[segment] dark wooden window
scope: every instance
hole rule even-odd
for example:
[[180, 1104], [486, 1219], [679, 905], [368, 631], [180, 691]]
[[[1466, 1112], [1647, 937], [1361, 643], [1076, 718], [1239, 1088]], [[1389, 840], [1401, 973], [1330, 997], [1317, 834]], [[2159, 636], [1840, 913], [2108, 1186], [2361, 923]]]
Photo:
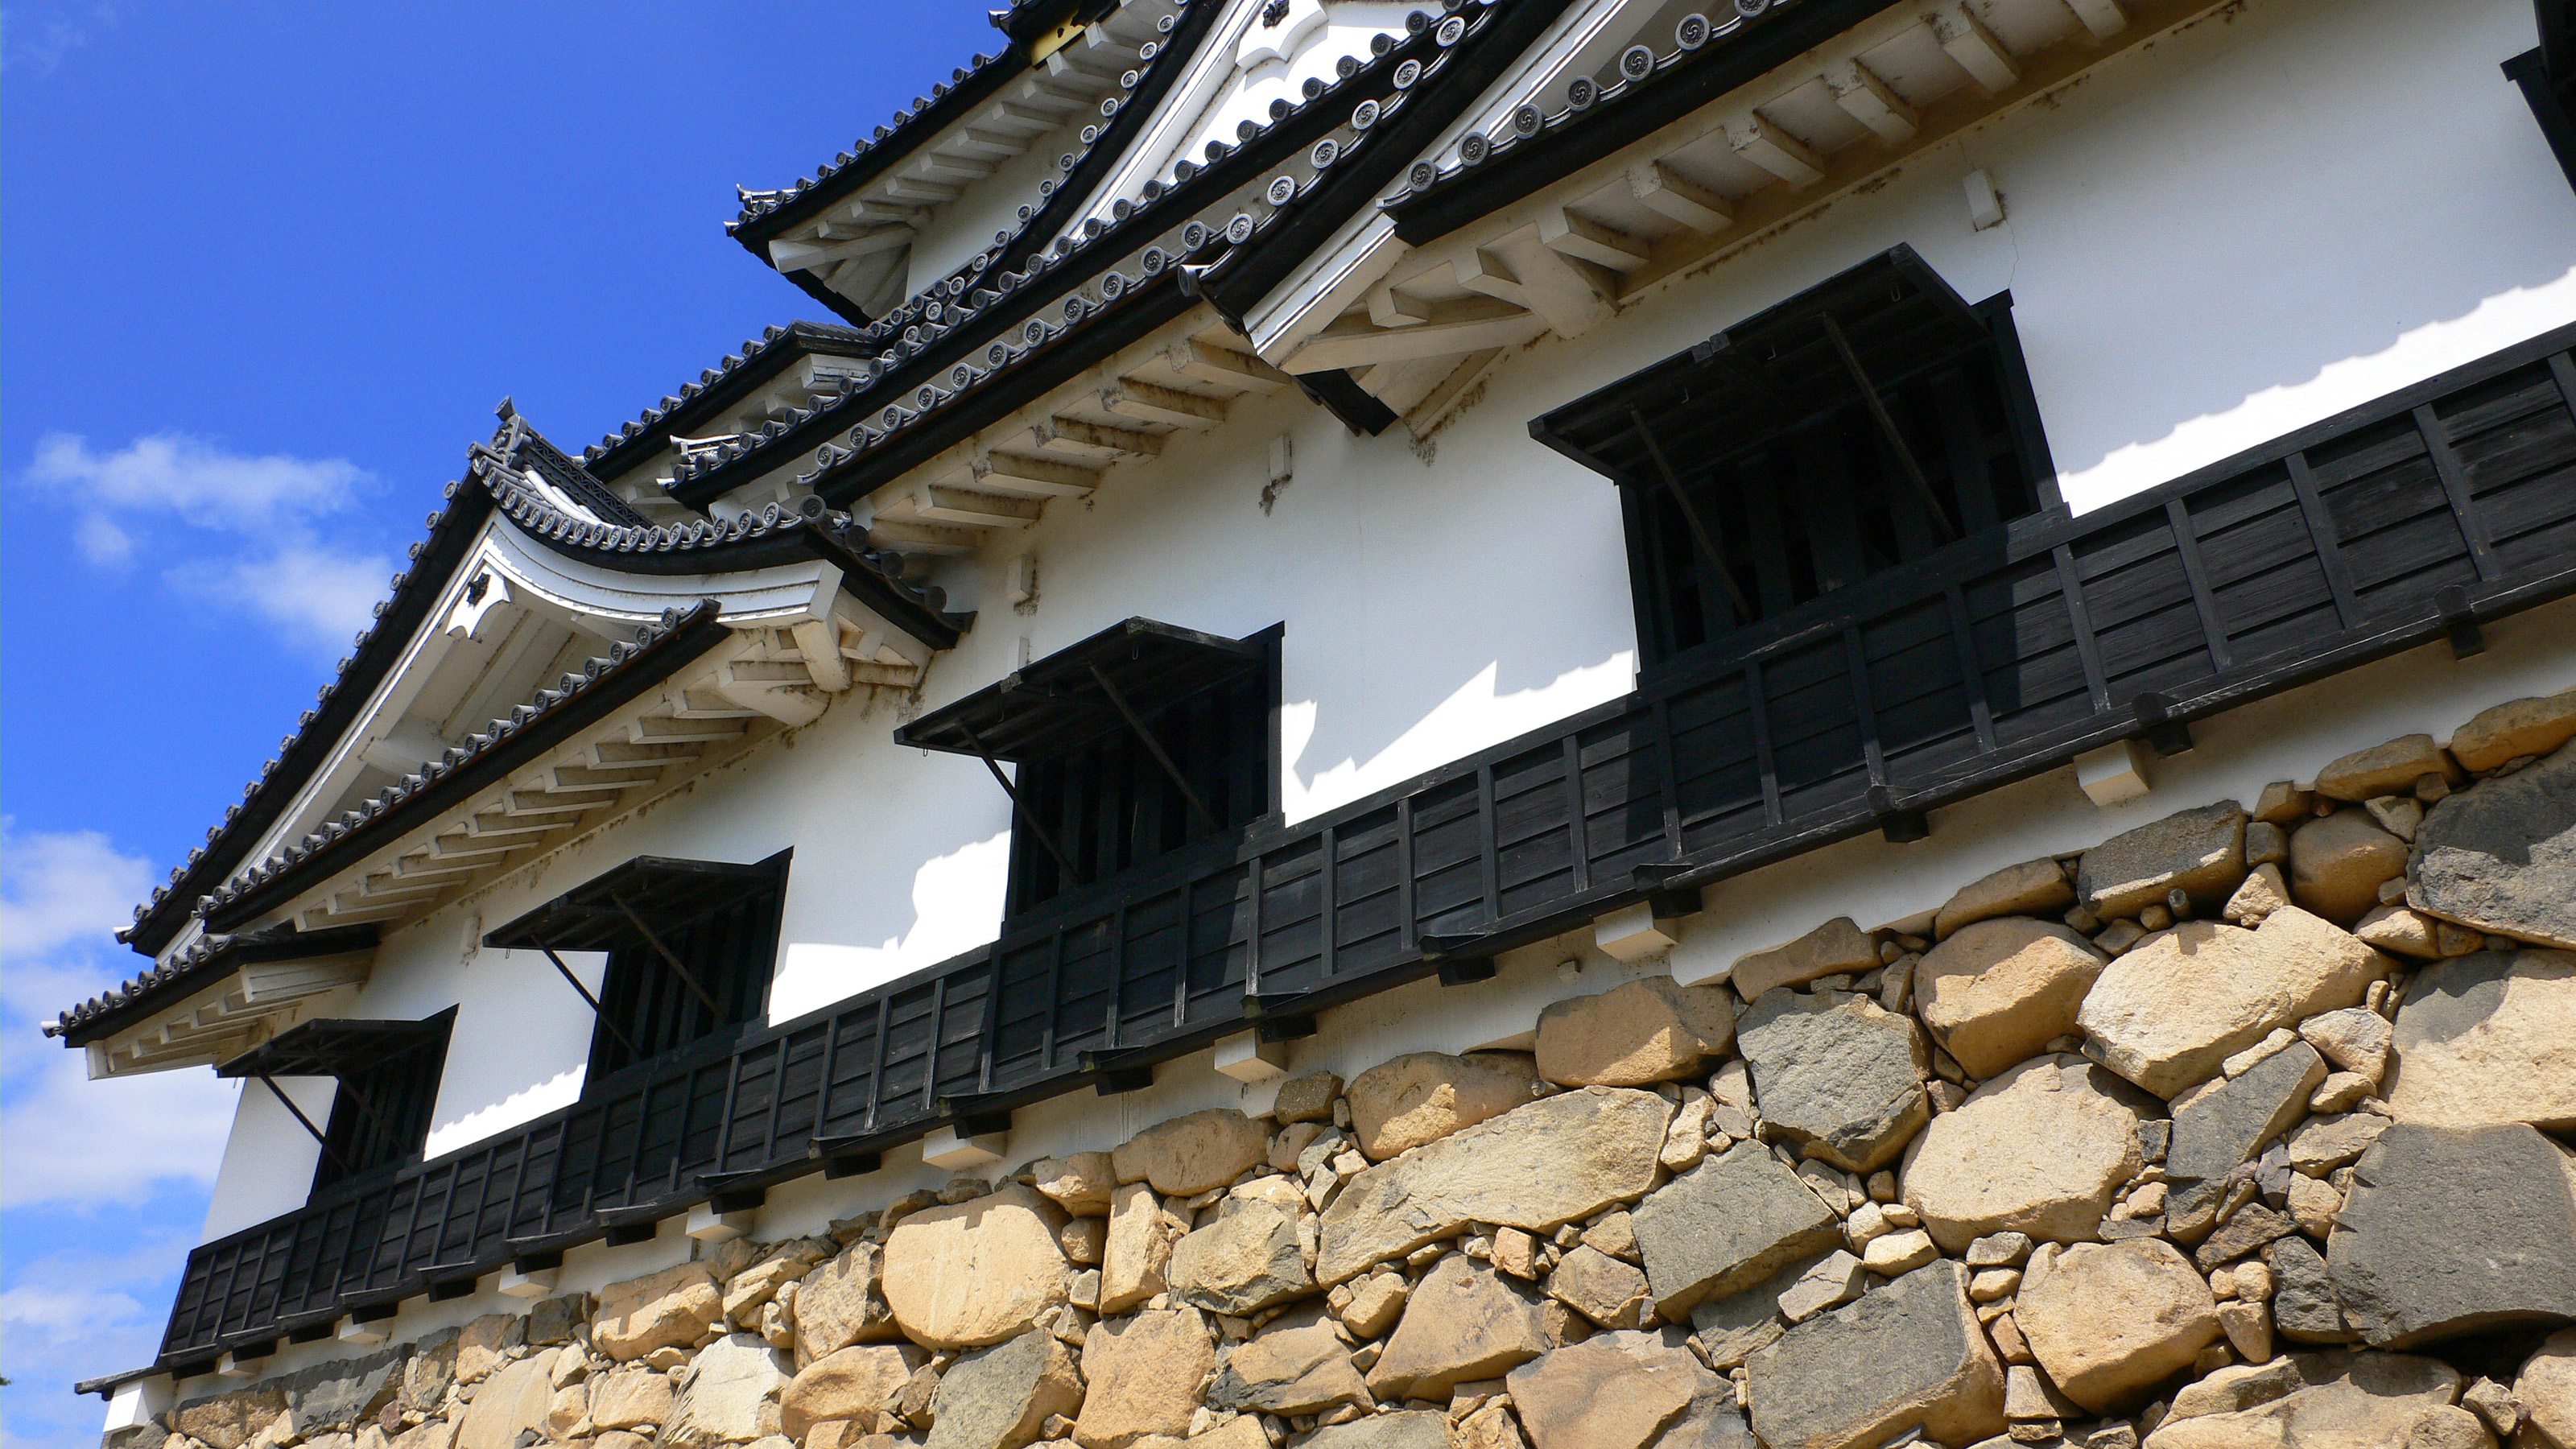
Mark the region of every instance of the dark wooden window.
[[2038, 511], [2056, 502], [2051, 467], [2011, 321], [2008, 293], [1970, 308], [1902, 247], [1532, 424], [1535, 435], [1620, 482], [1643, 664], [1651, 669], [1684, 658], [1737, 630]]
[[[1268, 667], [1213, 683], [1156, 708], [1139, 710], [1148, 730], [1208, 813], [1203, 817], [1132, 730], [1121, 727], [1020, 764], [1016, 781], [1022, 809], [1035, 829], [1016, 829], [1013, 836], [1008, 912], [1018, 914], [1083, 884], [1101, 880], [1213, 836], [1233, 834], [1271, 809], [1268, 738], [1278, 679], [1275, 656]], [[1063, 862], [1038, 839], [1039, 831], [1052, 841]]]
[[774, 962], [784, 887], [783, 873], [749, 884], [712, 907], [678, 922], [655, 922], [649, 940], [624, 942], [610, 949], [599, 995], [600, 1013], [591, 1048], [588, 1080], [593, 1082], [630, 1065], [680, 1048], [761, 1016]]
[[454, 1007], [425, 1023], [432, 1028], [380, 1060], [342, 1067], [323, 1139], [324, 1144], [312, 1186], [315, 1193], [339, 1181], [418, 1159], [430, 1127], [455, 1012]]
[[1275, 810], [1280, 626], [1237, 640], [1136, 617], [1025, 666], [998, 683], [912, 721], [894, 733], [901, 744], [979, 758], [1011, 797], [1014, 809], [1006, 915], [1018, 916], [1052, 900], [1210, 841], [1238, 836], [1245, 826]]

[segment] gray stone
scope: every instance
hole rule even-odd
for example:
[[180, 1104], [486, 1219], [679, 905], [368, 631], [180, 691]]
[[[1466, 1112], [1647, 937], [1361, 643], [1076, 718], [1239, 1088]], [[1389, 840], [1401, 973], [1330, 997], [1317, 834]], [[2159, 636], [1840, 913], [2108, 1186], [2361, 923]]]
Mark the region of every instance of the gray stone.
[[1344, 1404], [1366, 1407], [1372, 1402], [1362, 1377], [1350, 1362], [1350, 1349], [1317, 1307], [1311, 1306], [1288, 1312], [1264, 1326], [1255, 1337], [1235, 1347], [1225, 1359], [1209, 1388], [1206, 1400], [1212, 1408], [1289, 1415], [1320, 1413]]
[[1810, 1156], [1847, 1171], [1870, 1173], [1894, 1159], [1931, 1116], [1921, 1079], [1929, 1073], [1922, 1040], [1908, 1019], [1885, 1011], [1867, 997], [1828, 992], [1809, 995], [1780, 988], [1764, 993], [1737, 1023], [1738, 1049], [1748, 1064], [1762, 1114]]
[[1645, 1193], [1653, 1185], [1672, 1105], [1653, 1092], [1589, 1086], [1536, 1101], [1369, 1168], [1357, 1174], [1323, 1212], [1316, 1278], [1326, 1286], [1345, 1281], [1376, 1263], [1456, 1233], [1471, 1221], [1543, 1232]]
[[2356, 1341], [2360, 1335], [2351, 1328], [2336, 1299], [2327, 1262], [2306, 1239], [2293, 1235], [2279, 1239], [2268, 1256], [2276, 1284], [2272, 1302], [2276, 1330], [2283, 1336], [2305, 1343], [2342, 1343]]
[[1910, 1428], [1921, 1427], [1924, 1437], [1946, 1444], [1968, 1444], [2004, 1431], [2004, 1375], [1966, 1297], [1966, 1269], [1945, 1260], [1900, 1277], [1858, 1301], [1799, 1326], [1752, 1356], [1747, 1365], [1753, 1432], [1772, 1449], [1849, 1449], [1880, 1444]]
[[1633, 1210], [1633, 1227], [1653, 1295], [1667, 1320], [1706, 1298], [1730, 1294], [1760, 1282], [1791, 1261], [1827, 1252], [1840, 1244], [1840, 1223], [1813, 1192], [1757, 1142], [1741, 1142], [1671, 1181]]
[[2175, 1112], [2166, 1166], [2170, 1185], [2166, 1218], [2189, 1239], [2211, 1224], [2231, 1173], [2303, 1117], [2309, 1096], [2328, 1074], [2319, 1053], [2303, 1040], [2262, 1059], [2238, 1077], [2191, 1096]]
[[1446, 1414], [1436, 1411], [1414, 1410], [1373, 1415], [1346, 1423], [1321, 1428], [1305, 1441], [1301, 1449], [1449, 1449], [1452, 1442]]
[[298, 1436], [309, 1439], [333, 1430], [354, 1430], [361, 1422], [372, 1418], [401, 1392], [409, 1347], [390, 1348], [358, 1358], [316, 1365], [289, 1376], [283, 1383], [288, 1395], [291, 1426]]
[[1837, 1249], [1822, 1255], [1793, 1261], [1759, 1284], [1728, 1295], [1706, 1299], [1689, 1310], [1696, 1339], [1712, 1364], [1721, 1370], [1732, 1368], [1780, 1337], [1787, 1327], [1778, 1310], [1779, 1299], [1820, 1265], [1846, 1253]]
[[1654, 1442], [1654, 1449], [1755, 1449], [1756, 1443], [1737, 1404], [1732, 1382], [1708, 1376], [1709, 1390], [1695, 1397], [1682, 1416]]
[[2148, 905], [2162, 903], [2171, 889], [2182, 888], [2203, 911], [2215, 913], [2246, 874], [2243, 849], [2247, 815], [2240, 805], [2230, 801], [2176, 814], [2115, 836], [2083, 853], [2076, 883], [2077, 896], [2098, 916], [2106, 920], [2134, 916]]
[[2499, 1326], [2576, 1321], [2576, 1175], [2564, 1150], [2524, 1123], [2446, 1129], [2401, 1122], [2382, 1135], [2355, 1165], [2352, 1186], [2331, 1241], [2329, 1261], [2333, 1290], [2349, 1321], [2373, 1347], [2409, 1347]]
[[2257, 1201], [2246, 1203], [2201, 1242], [2194, 1252], [2194, 1259], [2203, 1272], [2212, 1272], [2269, 1244], [2296, 1233], [2299, 1227], [2294, 1217], [2274, 1210]]
[[2396, 1070], [2386, 1089], [2390, 1108], [2401, 1120], [2446, 1125], [2520, 1121], [2561, 1133], [2576, 1128], [2576, 953], [2553, 951], [2477, 952], [2427, 966], [2410, 983], [2393, 1031]]
[[[405, 1409], [426, 1414], [436, 1411], [454, 1381], [459, 1330], [448, 1327], [429, 1335], [411, 1345], [411, 1356], [405, 1366], [401, 1396]], [[233, 1449], [229, 1446], [217, 1444], [214, 1449]]]
[[[2432, 1411], [2449, 1406], [2460, 1390], [2461, 1375], [2437, 1360], [2397, 1354], [2344, 1351], [2297, 1353], [2263, 1367], [2226, 1394], [2202, 1394], [2196, 1384], [2177, 1396], [2173, 1410], [2145, 1442], [2145, 1449], [2393, 1449], [2408, 1445], [2410, 1431]], [[2230, 1407], [2231, 1398], [2250, 1399], [2246, 1407]]]
[[525, 1342], [539, 1346], [559, 1345], [572, 1341], [574, 1327], [587, 1322], [592, 1302], [586, 1293], [575, 1293], [542, 1300], [534, 1305], [526, 1317]]
[[993, 1347], [960, 1355], [941, 1376], [933, 1402], [934, 1423], [924, 1449], [1019, 1449], [1038, 1440], [1048, 1416], [1078, 1414], [1085, 1396], [1071, 1353], [1052, 1334], [1032, 1332]]
[[1244, 1317], [1309, 1292], [1314, 1285], [1305, 1265], [1295, 1213], [1271, 1201], [1232, 1199], [1223, 1205], [1218, 1221], [1196, 1229], [1174, 1245], [1168, 1267], [1169, 1281], [1177, 1299], [1214, 1312]]
[[2568, 949], [2576, 949], [2576, 742], [2570, 742], [2541, 761], [2512, 775], [2488, 779], [2439, 802], [2417, 830], [2407, 900], [2414, 909], [2481, 930]]

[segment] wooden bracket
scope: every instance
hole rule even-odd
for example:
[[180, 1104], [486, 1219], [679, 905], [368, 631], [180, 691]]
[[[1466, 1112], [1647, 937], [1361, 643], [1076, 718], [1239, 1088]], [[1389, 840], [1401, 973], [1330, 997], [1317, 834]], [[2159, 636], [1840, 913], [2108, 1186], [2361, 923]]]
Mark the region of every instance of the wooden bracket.
[[1492, 979], [1496, 974], [1496, 967], [1491, 959], [1468, 959], [1440, 962], [1437, 975], [1438, 983], [1443, 987], [1461, 986]]
[[828, 1180], [836, 1180], [875, 1173], [882, 1168], [881, 1154], [874, 1152], [864, 1152], [831, 1157], [826, 1161], [823, 1175]]
[[2452, 584], [2437, 591], [2434, 601], [2455, 658], [2465, 658], [2484, 652], [2485, 648], [2481, 625], [2471, 605], [2465, 587]]

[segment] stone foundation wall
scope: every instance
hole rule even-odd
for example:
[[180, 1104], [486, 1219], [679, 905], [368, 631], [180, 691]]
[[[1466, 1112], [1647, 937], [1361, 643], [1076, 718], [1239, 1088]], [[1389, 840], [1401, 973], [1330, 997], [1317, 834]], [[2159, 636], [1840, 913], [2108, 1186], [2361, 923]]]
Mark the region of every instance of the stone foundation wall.
[[1147, 1128], [1122, 1145], [871, 1205], [814, 1238], [701, 1246], [696, 1262], [179, 1408], [116, 1449], [712, 1449], [1014, 1449], [1019, 1446], [1377, 1449], [1853, 1449], [1882, 1446], [2576, 1446], [2576, 693], [2490, 709], [2439, 745], [2419, 735], [2325, 764], [2309, 791], [2285, 783], [1966, 883], [1929, 921], [1870, 933], [1846, 918], [1736, 964], [1728, 985], [1683, 987], [1658, 976], [1546, 1007], [1530, 1053], [1423, 1054], [1283, 1083], [1270, 1116], [1204, 1110]]

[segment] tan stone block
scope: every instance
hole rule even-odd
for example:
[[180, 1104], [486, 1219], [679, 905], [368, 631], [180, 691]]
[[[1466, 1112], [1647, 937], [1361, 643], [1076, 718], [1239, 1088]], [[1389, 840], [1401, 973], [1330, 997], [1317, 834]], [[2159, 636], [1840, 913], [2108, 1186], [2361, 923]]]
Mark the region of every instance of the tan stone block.
[[1353, 1132], [1363, 1153], [1372, 1161], [1382, 1161], [1523, 1105], [1548, 1091], [1529, 1055], [1515, 1052], [1476, 1052], [1462, 1057], [1435, 1052], [1405, 1054], [1358, 1074], [1347, 1086]]
[[884, 1247], [884, 1294], [896, 1321], [914, 1341], [940, 1349], [994, 1344], [1032, 1328], [1051, 1309], [1068, 1300], [1071, 1272], [1055, 1235], [1066, 1219], [1062, 1209], [1030, 1188], [1011, 1183], [987, 1197], [918, 1212], [898, 1223]]
[[1215, 1347], [1198, 1311], [1184, 1307], [1142, 1312], [1127, 1318], [1102, 1320], [1085, 1339], [1081, 1364], [1088, 1391], [1074, 1429], [1074, 1439], [1086, 1449], [1122, 1449], [1149, 1435], [1184, 1436], [1189, 1430], [1203, 1382], [1214, 1367]]
[[909, 1343], [847, 1346], [816, 1360], [798, 1372], [782, 1392], [780, 1400], [781, 1430], [792, 1438], [803, 1439], [816, 1424], [831, 1420], [850, 1420], [872, 1429], [877, 1414], [891, 1408], [915, 1373], [928, 1361], [929, 1352]]
[[2453, 732], [2448, 751], [2462, 768], [2477, 773], [2492, 771], [2515, 757], [2547, 755], [2576, 736], [2576, 689], [2549, 696], [2519, 699], [2484, 710]]
[[852, 1243], [833, 1259], [814, 1268], [798, 1284], [791, 1308], [798, 1368], [851, 1343], [884, 1341], [901, 1334], [883, 1294], [883, 1250], [879, 1244], [862, 1239]]
[[1925, 1026], [1971, 1077], [1988, 1078], [2041, 1051], [2050, 1040], [2077, 1030], [2078, 1008], [2108, 959], [2087, 940], [2064, 926], [2018, 917], [2004, 917], [1965, 924], [1923, 957], [1915, 971], [1915, 1002]]
[[1140, 1133], [1112, 1153], [1116, 1178], [1120, 1184], [1147, 1181], [1165, 1196], [1187, 1197], [1229, 1184], [1242, 1173], [1265, 1160], [1268, 1134], [1263, 1126], [1234, 1109], [1212, 1108], [1161, 1123]]
[[1112, 1155], [1104, 1152], [1083, 1152], [1060, 1158], [1045, 1158], [1031, 1166], [1032, 1182], [1038, 1191], [1074, 1217], [1105, 1217], [1109, 1210], [1111, 1192], [1118, 1184]]
[[1965, 925], [2001, 916], [2057, 916], [2076, 901], [2073, 887], [2055, 858], [2042, 858], [1996, 871], [1956, 891], [1935, 916], [1934, 929], [1935, 940], [1945, 941]]
[[1541, 1011], [1536, 1032], [1536, 1070], [1539, 1076], [1562, 1085], [1640, 1086], [1695, 1075], [1710, 1057], [1723, 1052], [1734, 1037], [1734, 998], [1726, 988], [1686, 986], [1660, 974], [1629, 982], [1604, 993], [1555, 1001]]
[[2338, 800], [2357, 802], [2384, 795], [2411, 793], [2418, 778], [2430, 772], [2456, 785], [2465, 778], [2457, 763], [2426, 734], [2414, 734], [2337, 758], [2320, 770], [2314, 784], [2316, 793]]
[[2026, 1281], [2013, 1313], [2036, 1358], [2062, 1392], [2098, 1415], [2138, 1408], [2155, 1385], [2189, 1364], [2223, 1332], [2209, 1285], [2180, 1251], [2161, 1239], [2143, 1238], [2108, 1244], [2080, 1243], [2064, 1250], [2035, 1284]]
[[2338, 924], [2356, 923], [2378, 903], [2381, 884], [2405, 875], [2408, 845], [2360, 810], [2347, 810], [2312, 820], [2292, 832], [2290, 884], [2293, 897], [2301, 907]]
[[1784, 946], [1738, 958], [1729, 975], [1736, 995], [1748, 1001], [1777, 986], [1801, 985], [1827, 975], [1866, 972], [1879, 964], [1876, 941], [1849, 917], [1839, 917], [1824, 924]]
[[686, 1263], [637, 1279], [609, 1285], [602, 1290], [593, 1324], [594, 1345], [614, 1361], [629, 1361], [661, 1348], [691, 1346], [722, 1318], [722, 1299], [712, 1272], [705, 1263]]
[[1182, 1232], [1182, 1224], [1166, 1211], [1148, 1183], [1125, 1184], [1115, 1191], [1103, 1252], [1099, 1312], [1105, 1315], [1122, 1313], [1166, 1290], [1172, 1246]]
[[1537, 1304], [1517, 1288], [1463, 1255], [1452, 1254], [1433, 1266], [1408, 1297], [1403, 1316], [1366, 1381], [1379, 1400], [1409, 1398], [1441, 1399], [1456, 1382], [1493, 1377], [1548, 1350], [1549, 1345]]
[[2301, 908], [2277, 910], [2252, 931], [2211, 922], [2189, 920], [2150, 938], [2105, 966], [2077, 1014], [2099, 1060], [2144, 1089], [2167, 1098], [2216, 1074], [2225, 1060], [2275, 1030], [2316, 1013], [2362, 1003], [2369, 982], [2389, 974], [2393, 964], [2360, 941]]
[[505, 1365], [491, 1375], [476, 1391], [457, 1427], [455, 1449], [516, 1449], [522, 1433], [542, 1433], [553, 1396], [551, 1373], [559, 1350], [549, 1349]]
[[1934, 1119], [1910, 1149], [1900, 1178], [1905, 1201], [1944, 1251], [1961, 1254], [1977, 1238], [2010, 1230], [2061, 1243], [2093, 1240], [2116, 1194], [2144, 1165], [2136, 1129], [2158, 1106], [2107, 1070], [2063, 1053], [2022, 1063], [1982, 1085], [1961, 1106]]

